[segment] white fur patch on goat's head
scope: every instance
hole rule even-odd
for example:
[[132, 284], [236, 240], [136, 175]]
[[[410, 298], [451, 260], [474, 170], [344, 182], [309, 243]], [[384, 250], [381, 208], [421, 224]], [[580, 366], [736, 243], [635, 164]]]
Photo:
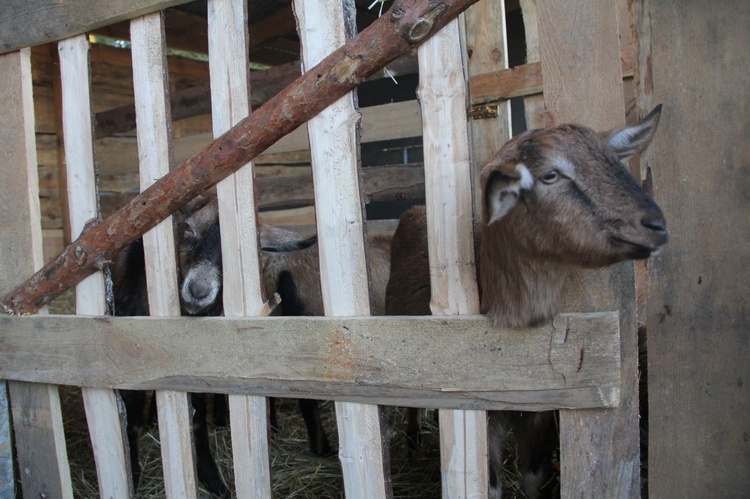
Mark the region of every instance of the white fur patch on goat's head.
[[489, 174], [484, 188], [485, 198], [484, 223], [489, 225], [503, 218], [516, 204], [523, 190], [530, 190], [534, 183], [533, 176], [524, 163], [517, 163], [512, 169], [508, 167], [492, 169]]
[[554, 156], [551, 161], [557, 171], [564, 176], [570, 178], [575, 178], [575, 166], [570, 160], [563, 156]]

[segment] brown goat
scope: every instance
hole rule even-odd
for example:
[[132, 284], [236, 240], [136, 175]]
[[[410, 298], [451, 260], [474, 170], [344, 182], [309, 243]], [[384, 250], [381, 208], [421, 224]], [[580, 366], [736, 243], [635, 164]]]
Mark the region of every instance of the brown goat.
[[[283, 316], [323, 316], [324, 310], [320, 279], [318, 245], [298, 251], [269, 253], [266, 257], [263, 274], [267, 292], [277, 292], [282, 300], [277, 310]], [[374, 315], [383, 315], [385, 308], [385, 291], [390, 271], [390, 246], [392, 235], [377, 234], [367, 236], [367, 248], [369, 253], [370, 275], [371, 279], [370, 294], [371, 309]], [[332, 455], [333, 453], [321, 422], [317, 400], [300, 399], [299, 404], [307, 429], [311, 450], [318, 455]], [[275, 415], [272, 411], [272, 424]]]
[[[524, 132], [510, 140], [481, 171], [482, 220], [475, 232], [482, 313], [491, 317], [496, 326], [525, 327], [549, 320], [559, 311], [563, 287], [572, 269], [604, 267], [624, 260], [647, 258], [667, 243], [666, 223], [661, 210], [647, 195], [622, 162], [648, 145], [656, 130], [660, 113], [660, 105], [640, 123], [601, 134], [575, 124]], [[545, 486], [553, 473], [549, 456], [556, 446], [557, 437], [553, 413], [491, 412], [489, 422], [490, 462], [494, 472], [490, 483], [498, 486], [503, 453], [507, 449], [507, 438], [511, 433], [517, 441], [518, 463], [526, 496], [537, 497], [554, 493], [554, 486]], [[428, 258], [425, 207], [418, 207], [404, 213], [392, 242], [391, 274], [386, 293], [386, 314], [391, 315], [426, 315], [430, 313], [430, 270]]]

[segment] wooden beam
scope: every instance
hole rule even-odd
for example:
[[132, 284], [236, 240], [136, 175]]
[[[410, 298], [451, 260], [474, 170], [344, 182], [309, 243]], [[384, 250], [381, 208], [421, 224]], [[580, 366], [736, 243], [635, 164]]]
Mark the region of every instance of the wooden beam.
[[[251, 162], [240, 170], [217, 184], [221, 238], [222, 265], [224, 269], [243, 269], [239, 272], [223, 272], [223, 314], [230, 317], [262, 315], [264, 307], [264, 296], [258, 239], [257, 203], [255, 197], [255, 177], [254, 166]], [[246, 63], [248, 50], [248, 9], [246, 0], [208, 0], [207, 9], [209, 34], [212, 117], [212, 127], [215, 136], [219, 136], [249, 114], [251, 107], [250, 103], [249, 70]], [[228, 399], [232, 442], [232, 452], [237, 494], [239, 498], [272, 497], [269, 445], [268, 399], [261, 396], [230, 395]]]
[[[467, 97], [464, 76], [464, 53], [460, 42], [459, 21], [455, 20], [438, 34], [418, 49], [420, 80], [418, 91], [422, 113], [425, 171], [425, 185], [431, 294], [430, 309], [434, 315], [479, 314], [479, 301], [472, 230], [473, 210], [471, 186], [472, 181], [466, 108]], [[487, 414], [483, 411], [440, 411], [441, 470], [444, 498], [461, 497], [480, 497], [486, 494], [489, 484], [487, 457]]]
[[[34, 316], [22, 317], [0, 316], [0, 377], [40, 383], [135, 389], [165, 389], [361, 401], [372, 403], [436, 408], [541, 410], [559, 408], [608, 407], [617, 405], [620, 382], [619, 321], [617, 312], [585, 314], [562, 314], [549, 323], [533, 329], [496, 329], [485, 316], [378, 317], [331, 318], [327, 317], [195, 318]], [[185, 342], [185, 330], [191, 330], [191, 342]]]
[[[296, 61], [261, 71], [252, 71], [249, 76], [251, 88], [251, 107], [259, 107], [293, 81], [300, 76], [300, 63]], [[203, 114], [211, 114], [210, 88], [207, 84], [174, 92], [170, 95], [173, 122], [179, 120]], [[135, 128], [135, 112], [133, 104], [127, 104], [118, 107], [98, 112], [95, 117], [96, 129], [96, 137], [101, 138], [130, 131]], [[408, 54], [388, 65], [388, 69], [393, 75], [413, 74], [417, 72], [416, 56]], [[372, 76], [370, 80], [382, 79], [386, 76], [385, 72], [378, 72]]]
[[106, 265], [121, 248], [138, 238], [192, 199], [246, 164], [282, 137], [314, 116], [392, 61], [410, 51], [439, 30], [476, 0], [450, 0], [437, 4], [424, 0], [397, 0], [387, 16], [381, 17], [359, 35], [324, 59], [320, 64], [312, 68], [284, 90], [211, 144], [199, 154], [184, 162], [102, 223], [92, 224], [84, 234], [38, 272], [0, 300], [4, 311], [17, 314], [32, 313], [48, 303], [67, 289]]
[[[133, 40], [132, 53], [134, 94], [137, 113], [140, 184], [141, 189], [146, 189], [158, 179], [169, 172], [172, 161], [170, 110], [168, 100], [169, 81], [167, 63], [163, 13], [157, 12], [132, 20], [130, 28]], [[188, 394], [184, 392], [157, 390], [155, 394], [157, 409], [166, 496], [170, 498], [195, 498], [198, 494], [192, 430], [192, 409]], [[155, 317], [180, 316], [180, 308], [173, 226], [171, 216], [143, 236], [145, 265], [149, 311]]]
[[[206, 29], [206, 18], [187, 12], [175, 9], [165, 10], [165, 31], [167, 36], [168, 48], [181, 50], [198, 54], [209, 55], [208, 44], [208, 37]], [[287, 6], [261, 20], [255, 19], [250, 19], [249, 29], [248, 46], [251, 50], [259, 47], [272, 40], [295, 32], [296, 26], [291, 6]], [[120, 40], [130, 41], [129, 22], [124, 21], [95, 29], [92, 33]]]
[[[63, 121], [65, 144], [65, 159], [68, 166], [66, 182], [69, 202], [68, 206], [72, 239], [79, 235], [88, 221], [99, 218], [92, 130], [89, 67], [89, 44], [86, 36], [80, 35], [60, 42], [58, 46], [61, 74]], [[104, 497], [123, 497], [132, 494], [132, 484], [128, 473], [124, 423], [120, 413], [115, 393], [111, 390], [86, 387], [82, 392], [96, 465], [100, 495]], [[84, 315], [98, 315], [106, 313], [105, 283], [103, 274], [97, 271], [76, 286], [76, 313]]]
[[[369, 167], [363, 169], [362, 180], [365, 204], [375, 201], [410, 200], [417, 200], [424, 199], [424, 170], [422, 162], [408, 165], [400, 165]], [[276, 209], [286, 209], [304, 206], [310, 206], [314, 204], [314, 193], [312, 181], [312, 171], [303, 174], [278, 177], [262, 177], [257, 179], [258, 188], [257, 192], [259, 209], [266, 211]]]
[[654, 195], [668, 216], [671, 239], [667, 250], [648, 262], [648, 302], [649, 487], [650, 497], [737, 497], [750, 490], [750, 430], [747, 416], [750, 412], [750, 344], [749, 283], [747, 262], [750, 257], [750, 202], [750, 173], [748, 55], [742, 47], [750, 47], [750, 14], [746, 1], [734, 0], [708, 4], [672, 0], [644, 3], [643, 17], [651, 36], [643, 41], [644, 90], [655, 103], [664, 103], [663, 117], [651, 148], [652, 155], [643, 166], [652, 183]]
[[[5, 293], [21, 275], [32, 272], [42, 265], [42, 235], [39, 220], [39, 202], [36, 151], [34, 141], [34, 121], [30, 49], [0, 56], [0, 84], [4, 95], [0, 102], [0, 132], [4, 145], [0, 150], [0, 204], [3, 243], [0, 247], [0, 290]], [[10, 415], [5, 411], [0, 417], [4, 422], [0, 439], [4, 456], [10, 460], [3, 463], [0, 483], [9, 487], [1, 490], [4, 496], [13, 497], [13, 458], [10, 443], [14, 442], [24, 497], [39, 497], [45, 494], [57, 497], [72, 498], [70, 474], [66, 450], [59, 395], [56, 386], [9, 382], [8, 387], [13, 418], [13, 437], [11, 437]]]
[[0, 45], [0, 54], [21, 48], [59, 40], [90, 31], [102, 26], [164, 9], [176, 5], [187, 2], [187, 0], [134, 0], [126, 2], [119, 0], [85, 0], [73, 2], [61, 2], [57, 0], [7, 0], [3, 6], [3, 13], [0, 17], [0, 31], [3, 35]]
[[[508, 100], [514, 97], [533, 95], [543, 93], [542, 67], [540, 62], [531, 62], [526, 64], [507, 69], [474, 75], [470, 79], [471, 105], [478, 105]], [[628, 47], [624, 47], [621, 53], [623, 79], [633, 77], [635, 62], [633, 51]]]
[[[638, 497], [640, 493], [640, 472], [637, 367], [637, 329], [635, 313], [635, 282], [632, 262], [624, 262], [613, 267], [594, 271], [576, 271], [563, 293], [566, 302], [564, 310], [619, 310], [621, 323], [622, 391], [620, 407], [605, 411], [560, 411], [561, 497]], [[556, 123], [578, 123], [602, 131], [625, 125], [625, 114], [616, 7], [615, 3], [595, 0], [577, 0], [573, 9], [567, 0], [546, 0], [537, 3], [541, 63], [544, 79], [544, 98], [546, 110]]]
[[[315, 194], [316, 222], [319, 236], [320, 284], [325, 316], [368, 316], [371, 312], [369, 296], [369, 270], [366, 259], [364, 202], [362, 198], [360, 144], [362, 117], [353, 91], [342, 96], [309, 121], [308, 128]], [[339, 443], [338, 457], [341, 465], [346, 496], [367, 499], [393, 498], [389, 461], [388, 441], [380, 408], [371, 401], [356, 403], [337, 401], [335, 406]], [[344, 46], [356, 34], [356, 6], [354, 0], [323, 0], [314, 3], [307, 0], [294, 0], [293, 5], [300, 35], [302, 68], [307, 74], [316, 72], [315, 66], [338, 47]]]

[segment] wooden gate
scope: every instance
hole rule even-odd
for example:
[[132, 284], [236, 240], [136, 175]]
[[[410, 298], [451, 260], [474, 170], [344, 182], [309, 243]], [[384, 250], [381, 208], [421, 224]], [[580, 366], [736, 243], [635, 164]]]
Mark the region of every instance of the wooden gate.
[[[225, 273], [225, 318], [179, 318], [171, 224], [168, 219], [147, 234], [145, 242], [152, 318], [105, 318], [103, 274], [94, 274], [76, 286], [77, 317], [0, 317], [0, 377], [6, 378], [13, 419], [20, 482], [25, 497], [72, 497], [57, 385], [82, 386], [102, 498], [132, 495], [115, 388], [156, 389], [167, 496], [196, 497], [187, 391], [229, 393], [237, 497], [271, 497], [266, 417], [267, 396], [310, 396], [335, 400], [346, 497], [388, 497], [391, 492], [378, 404], [439, 408], [444, 497], [487, 497], [486, 409], [561, 410], [562, 496], [624, 497], [640, 494], [634, 278], [632, 263], [597, 273], [582, 272], [571, 288], [571, 310], [597, 313], [560, 315], [552, 324], [528, 331], [495, 330], [478, 313], [471, 232], [473, 171], [511, 136], [508, 97], [524, 95], [529, 125], [573, 121], [601, 130], [625, 124], [622, 52], [627, 76], [629, 45], [618, 40], [618, 19], [630, 19], [625, 2], [545, 0], [521, 2], [527, 21], [528, 64], [510, 71], [506, 68], [503, 1], [483, 1], [467, 14], [465, 29], [455, 20], [419, 47], [420, 95], [425, 155], [425, 188], [431, 227], [432, 307], [438, 318], [370, 318], [359, 173], [359, 111], [350, 93], [308, 122], [314, 176], [322, 284], [327, 318], [265, 318], [257, 247], [253, 165], [249, 164], [219, 184], [224, 265], [243, 272]], [[76, 236], [97, 213], [89, 89], [88, 38], [75, 33], [133, 16], [131, 34], [142, 190], [167, 173], [171, 164], [168, 90], [162, 9], [178, 2], [83, 2], [52, 17], [44, 10], [56, 3], [41, 1], [15, 6], [33, 28], [1, 46], [0, 69], [3, 96], [1, 108], [3, 237], [0, 290], [7, 292], [42, 265], [29, 45], [59, 39], [71, 229]], [[209, 0], [209, 41], [214, 135], [219, 136], [248, 114], [247, 11], [244, 1]], [[303, 68], [311, 69], [352, 35], [350, 3], [297, 1], [294, 6], [303, 50]], [[8, 409], [3, 409], [0, 448], [3, 492], [13, 490]]]

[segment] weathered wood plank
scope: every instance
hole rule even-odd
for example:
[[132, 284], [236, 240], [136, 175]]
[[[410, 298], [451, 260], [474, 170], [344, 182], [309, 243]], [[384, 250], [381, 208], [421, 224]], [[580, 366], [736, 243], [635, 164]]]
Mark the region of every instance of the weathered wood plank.
[[[318, 227], [321, 286], [325, 315], [366, 316], [370, 314], [367, 265], [364, 241], [365, 229], [360, 180], [360, 113], [352, 92], [343, 96], [308, 122], [308, 127], [316, 202], [316, 222]], [[353, 404], [349, 402], [335, 402], [339, 440], [339, 458], [341, 463], [345, 489], [347, 497], [370, 498], [387, 498], [393, 495], [388, 462], [388, 450], [382, 427], [380, 408], [368, 400], [368, 404]], [[310, 70], [329, 54], [352, 38], [356, 31], [356, 7], [353, 0], [326, 0], [314, 3], [304, 0], [294, 0], [294, 7], [302, 49], [303, 72]]]
[[[264, 306], [258, 238], [254, 164], [250, 163], [218, 184], [219, 216], [221, 228], [222, 266], [226, 269], [241, 269], [241, 272], [223, 272], [223, 300], [224, 314], [229, 317], [251, 316], [260, 314]], [[243, 0], [208, 0], [208, 22], [213, 132], [218, 137], [250, 113], [249, 69], [246, 63], [248, 56], [248, 23], [247, 2]], [[231, 395], [229, 399], [233, 463], [235, 474], [237, 497], [272, 497], [269, 446], [268, 401], [265, 397]]]
[[[0, 150], [0, 184], [4, 186], [0, 193], [0, 207], [3, 223], [1, 231], [4, 244], [0, 246], [0, 289], [7, 290], [18, 277], [42, 266], [42, 240], [34, 132], [34, 120], [30, 50], [24, 50], [0, 56], [0, 82], [4, 91], [0, 106], [0, 135], [4, 145]], [[8, 386], [14, 423], [14, 441], [25, 497], [36, 497], [45, 492], [64, 497], [72, 497], [69, 467], [65, 446], [59, 396], [56, 387], [10, 382]], [[1, 438], [4, 446], [8, 446], [3, 456], [3, 493], [13, 497], [13, 464], [9, 423]], [[2, 418], [9, 422], [10, 418], [6, 408]]]
[[[510, 68], [487, 73], [478, 74], [470, 78], [471, 99], [472, 105], [481, 105], [485, 103], [500, 102], [515, 97], [535, 95], [543, 92], [542, 68], [540, 62], [531, 60], [526, 64]], [[635, 62], [632, 49], [622, 52], [622, 77], [633, 77]]]
[[665, 111], [652, 147], [654, 161], [649, 164], [655, 197], [663, 207], [670, 223], [671, 246], [649, 263], [647, 323], [648, 337], [649, 417], [649, 492], [651, 497], [743, 497], [750, 489], [750, 433], [747, 416], [750, 412], [750, 357], [748, 301], [750, 294], [747, 262], [750, 257], [750, 207], [748, 203], [750, 163], [748, 113], [750, 109], [749, 60], [745, 47], [750, 46], [750, 11], [746, 2], [737, 0], [714, 3], [708, 8], [700, 2], [672, 0], [645, 4], [644, 21], [650, 23], [650, 45], [643, 53], [645, 88], [654, 103], [663, 103]]
[[[526, 45], [526, 67], [533, 63], [539, 63], [540, 59], [539, 44], [539, 34], [536, 8], [537, 0], [520, 0], [520, 5], [522, 12]], [[545, 126], [547, 117], [545, 110], [544, 96], [540, 94], [524, 95], [524, 110], [527, 129], [541, 128]], [[539, 78], [541, 84], [541, 72]]]
[[[430, 309], [434, 315], [475, 314], [479, 312], [479, 301], [476, 275], [472, 228], [473, 211], [471, 185], [472, 177], [468, 139], [466, 108], [467, 98], [465, 86], [462, 50], [459, 39], [459, 21], [455, 20], [418, 49], [420, 80], [418, 92], [422, 108], [425, 168], [425, 189], [428, 232], [431, 290]], [[450, 411], [440, 416], [441, 462], [443, 481], [443, 497], [485, 497], [488, 489], [487, 441], [487, 417], [483, 412], [455, 413]]]
[[89, 31], [101, 26], [163, 9], [186, 2], [182, 0], [135, 0], [124, 2], [117, 0], [86, 0], [74, 2], [60, 2], [56, 0], [10, 0], [5, 2], [0, 17], [0, 31], [3, 35], [0, 45], [0, 54], [20, 48], [59, 40]]
[[[363, 143], [420, 136], [422, 132], [422, 126], [420, 110], [418, 102], [414, 100], [361, 108], [362, 134], [361, 139]], [[309, 149], [307, 126], [302, 126], [279, 141], [264, 152], [267, 154]]]
[[[157, 12], [133, 20], [131, 24], [133, 79], [137, 126], [137, 137], [139, 157], [140, 186], [143, 191], [169, 172], [172, 160], [171, 141], [171, 122], [168, 93], [169, 83], [166, 54], [163, 13]], [[188, 395], [184, 392], [164, 391], [160, 390], [155, 393], [157, 405], [161, 452], [166, 495], [171, 498], [197, 498], [197, 485], [192, 438], [191, 409]], [[177, 285], [177, 261], [175, 251], [172, 219], [170, 216], [143, 236], [149, 310], [152, 316], [168, 317], [181, 315]]]
[[[493, 328], [484, 316], [317, 318], [308, 317], [222, 318], [127, 318], [52, 316], [0, 317], [0, 377], [35, 382], [55, 382], [68, 385], [138, 389], [166, 389], [288, 396], [302, 395], [343, 400], [359, 400], [409, 406], [478, 409], [541, 409], [614, 406], [618, 401], [620, 375], [618, 313], [562, 314], [554, 322], [534, 329], [506, 330]], [[191, 330], [191, 342], [185, 342], [184, 330]]]
[[[576, 272], [564, 294], [566, 299], [565, 310], [620, 310], [622, 366], [622, 390], [620, 407], [604, 411], [560, 411], [561, 476], [561, 497], [638, 497], [640, 489], [637, 365], [637, 328], [635, 318], [635, 287], [632, 261], [608, 269]], [[537, 1], [537, 13], [546, 110], [556, 123], [576, 122], [598, 130], [605, 130], [625, 124], [625, 115], [616, 3], [591, 0], [579, 0], [574, 5], [564, 0]]]
[[[362, 139], [364, 143], [420, 136], [422, 132], [421, 116], [418, 102], [415, 100], [362, 108]], [[109, 175], [122, 175], [127, 172], [136, 172], [138, 160], [136, 144], [132, 137], [110, 137], [97, 140], [96, 144], [99, 155], [99, 167], [105, 186]], [[213, 136], [210, 132], [175, 139], [173, 143], [175, 162], [183, 162], [211, 143]], [[280, 140], [264, 152], [263, 155], [305, 150], [309, 149], [307, 126], [305, 124]]]
[[[507, 39], [505, 25], [505, 1], [483, 0], [469, 8], [465, 14], [466, 49], [468, 54], [467, 67], [470, 83], [476, 75], [500, 71], [508, 68], [507, 53]], [[494, 116], [473, 116], [470, 122], [471, 139], [472, 181], [474, 196], [474, 213], [481, 213], [481, 201], [476, 193], [480, 193], [479, 177], [481, 169], [494, 155], [511, 136], [510, 109], [510, 100], [496, 104], [493, 108], [498, 114]], [[474, 89], [470, 86], [469, 97], [471, 102], [479, 101], [473, 94]]]
[[[62, 88], [63, 132], [65, 139], [66, 181], [69, 203], [69, 216], [72, 240], [82, 232], [87, 222], [99, 219], [93, 143], [88, 55], [89, 43], [84, 35], [68, 39], [58, 43]], [[128, 497], [133, 495], [132, 485], [128, 472], [128, 464], [121, 418], [115, 394], [111, 391], [85, 387], [82, 392], [96, 464], [99, 489], [102, 497]], [[96, 272], [76, 286], [76, 314], [101, 315], [106, 313], [104, 280], [102, 272]]]

